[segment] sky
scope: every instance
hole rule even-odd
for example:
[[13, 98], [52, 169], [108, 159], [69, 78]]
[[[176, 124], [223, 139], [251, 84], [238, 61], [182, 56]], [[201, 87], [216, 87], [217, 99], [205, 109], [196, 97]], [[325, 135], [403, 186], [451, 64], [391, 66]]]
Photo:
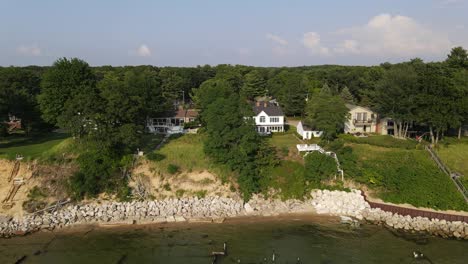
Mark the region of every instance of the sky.
[[239, 64], [258, 66], [294, 66], [332, 64], [355, 65], [375, 65], [385, 62], [399, 62], [418, 57], [428, 61], [439, 61], [445, 59], [451, 48], [458, 46], [468, 47], [468, 0], [332, 0], [324, 1], [302, 0], [166, 0], [126, 0], [0, 0], [0, 66], [50, 65], [59, 57], [79, 57], [94, 66], [105, 65], [115, 65], [194, 66], [198, 65]]

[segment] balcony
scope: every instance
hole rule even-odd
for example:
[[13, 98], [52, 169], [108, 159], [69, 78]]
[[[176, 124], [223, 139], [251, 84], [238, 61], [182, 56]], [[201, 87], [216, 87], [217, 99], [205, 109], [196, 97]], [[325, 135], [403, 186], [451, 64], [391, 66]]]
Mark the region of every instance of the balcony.
[[370, 125], [373, 123], [375, 123], [375, 119], [360, 120], [354, 119], [352, 121], [355, 126], [359, 126]]

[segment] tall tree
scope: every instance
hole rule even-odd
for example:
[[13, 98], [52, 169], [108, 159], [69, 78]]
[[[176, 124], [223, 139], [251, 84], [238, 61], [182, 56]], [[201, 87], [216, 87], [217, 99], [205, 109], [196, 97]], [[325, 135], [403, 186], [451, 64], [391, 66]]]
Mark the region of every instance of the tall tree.
[[468, 51], [461, 47], [456, 47], [452, 49], [445, 62], [451, 67], [454, 68], [461, 68], [468, 69]]
[[241, 191], [245, 199], [248, 199], [252, 193], [259, 191], [259, 179], [264, 167], [272, 164], [274, 160], [272, 156], [273, 151], [264, 151], [269, 147], [265, 144], [262, 144], [262, 140], [255, 130], [255, 126], [253, 120], [244, 118], [247, 116], [253, 116], [252, 110], [245, 100], [240, 97], [228, 81], [212, 79], [205, 82], [195, 91], [197, 103], [201, 110], [201, 119], [205, 126], [207, 137], [204, 144], [204, 151], [216, 162], [225, 164], [239, 175], [237, 180]]
[[322, 137], [327, 140], [333, 140], [342, 129], [347, 118], [348, 110], [346, 106], [344, 101], [338, 96], [334, 96], [327, 94], [321, 93], [312, 99], [314, 100], [309, 100], [306, 111], [306, 123], [318, 130], [322, 130], [323, 132]]
[[340, 97], [346, 102], [344, 103], [355, 104], [356, 102], [356, 101], [354, 97], [349, 90], [349, 89], [346, 85], [342, 90], [340, 94]]
[[416, 108], [415, 99], [418, 94], [419, 86], [419, 78], [418, 74], [414, 68], [413, 64], [407, 63], [392, 66], [387, 70], [384, 73], [381, 80], [377, 83], [374, 98], [375, 106], [379, 113], [382, 115], [393, 119], [395, 124], [395, 136], [403, 138], [407, 136], [407, 131], [409, 126], [415, 119], [415, 114]]
[[82, 109], [67, 109], [67, 107], [71, 107], [75, 105], [70, 102], [74, 97], [83, 93], [87, 93], [95, 87], [96, 83], [96, 78], [92, 70], [88, 64], [80, 59], [74, 58], [71, 59], [63, 58], [57, 60], [50, 69], [45, 72], [41, 84], [41, 93], [38, 98], [41, 110], [43, 114], [43, 118], [50, 123], [56, 125], [63, 127], [67, 127], [67, 124], [63, 124], [60, 120], [65, 121], [69, 119], [63, 115], [64, 113], [78, 115]]
[[249, 99], [253, 99], [256, 97], [262, 96], [266, 95], [266, 81], [263, 77], [259, 72], [260, 71], [253, 70], [245, 75], [243, 85], [241, 89], [241, 93], [244, 97]]
[[40, 80], [39, 75], [26, 68], [8, 67], [6, 68], [0, 68], [0, 123], [8, 119], [9, 115], [15, 116], [21, 119], [22, 126], [28, 134], [34, 127], [37, 128], [42, 126], [42, 118], [41, 120], [36, 97], [39, 92], [39, 86]]
[[270, 92], [275, 96], [276, 96], [285, 114], [291, 116], [296, 115], [300, 115], [303, 113], [306, 102], [306, 98], [308, 93], [308, 84], [306, 83], [307, 79], [304, 79], [301, 73], [284, 70], [277, 75], [268, 81], [267, 87]]

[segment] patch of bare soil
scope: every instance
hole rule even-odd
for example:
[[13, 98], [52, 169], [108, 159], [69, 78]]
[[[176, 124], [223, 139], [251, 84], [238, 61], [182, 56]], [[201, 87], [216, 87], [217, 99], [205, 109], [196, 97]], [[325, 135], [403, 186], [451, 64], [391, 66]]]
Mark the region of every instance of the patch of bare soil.
[[[20, 162], [18, 173], [9, 181], [12, 172], [16, 161], [0, 160], [0, 214], [6, 214], [14, 216], [22, 216], [26, 213], [23, 209], [23, 203], [30, 200], [29, 193], [34, 188], [40, 191], [41, 195], [35, 199], [41, 199], [40, 203], [47, 204], [66, 197], [65, 183], [67, 178], [77, 169], [67, 165], [40, 165], [34, 162]], [[8, 201], [3, 202], [10, 194], [15, 179], [18, 182], [23, 182], [15, 193], [11, 197]]]
[[141, 161], [139, 165], [133, 170], [132, 176], [133, 180], [130, 182], [130, 186], [134, 188], [141, 186], [153, 197], [151, 198], [161, 199], [169, 197], [189, 197], [198, 196], [200, 197], [217, 195], [223, 197], [238, 197], [238, 193], [231, 191], [231, 183], [224, 183], [214, 174], [206, 170], [187, 172], [187, 171], [168, 176], [159, 174], [151, 168], [151, 164], [146, 161]]

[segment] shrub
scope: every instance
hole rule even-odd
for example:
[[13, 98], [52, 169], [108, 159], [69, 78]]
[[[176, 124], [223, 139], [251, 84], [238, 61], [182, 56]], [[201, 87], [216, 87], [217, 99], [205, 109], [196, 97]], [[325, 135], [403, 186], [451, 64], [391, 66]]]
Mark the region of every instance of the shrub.
[[178, 189], [176, 192], [176, 196], [177, 198], [181, 198], [184, 194], [186, 191], [183, 189]]
[[281, 149], [281, 152], [283, 156], [287, 157], [289, 153], [289, 148], [287, 146], [283, 146]]
[[153, 152], [151, 152], [146, 155], [146, 158], [151, 161], [160, 161], [164, 159], [165, 157], [165, 155], [159, 153]]
[[328, 179], [333, 176], [336, 175], [337, 171], [335, 160], [331, 157], [317, 152], [312, 152], [305, 157], [305, 177], [307, 181], [319, 184], [323, 180]]
[[70, 187], [73, 197], [77, 199], [83, 199], [85, 196], [94, 197], [101, 192], [105, 190], [109, 191], [113, 191], [117, 184], [120, 182], [115, 180], [117, 163], [115, 157], [111, 152], [101, 149], [99, 150], [91, 150], [80, 155], [77, 160], [80, 170], [71, 177], [70, 182]]
[[169, 183], [167, 183], [163, 185], [163, 189], [167, 191], [171, 191], [171, 187]]
[[167, 172], [170, 174], [176, 174], [179, 170], [179, 166], [178, 166], [174, 164], [169, 164], [167, 168]]
[[206, 197], [207, 191], [205, 190], [201, 190], [196, 192], [195, 191], [195, 196], [199, 198], [199, 199], [204, 198]]

